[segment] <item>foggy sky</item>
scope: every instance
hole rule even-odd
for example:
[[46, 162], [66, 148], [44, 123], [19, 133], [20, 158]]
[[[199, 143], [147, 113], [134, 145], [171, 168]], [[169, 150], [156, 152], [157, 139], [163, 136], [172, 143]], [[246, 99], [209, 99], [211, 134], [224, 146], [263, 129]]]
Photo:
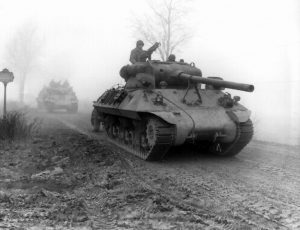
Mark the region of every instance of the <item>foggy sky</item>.
[[[227, 80], [255, 84], [255, 90], [252, 94], [238, 91], [229, 91], [234, 95], [241, 95], [241, 103], [251, 110], [256, 130], [256, 138], [284, 143], [300, 144], [300, 102], [300, 3], [296, 0], [207, 0], [191, 2], [191, 11], [187, 19], [189, 27], [193, 28], [194, 37], [176, 54], [177, 58], [183, 58], [188, 62], [195, 62], [205, 76], [219, 76]], [[16, 30], [26, 23], [31, 23], [37, 26], [39, 34], [43, 41], [43, 50], [39, 65], [31, 74], [26, 85], [25, 100], [29, 103], [33, 103], [40, 89], [52, 79], [61, 80], [68, 79], [76, 92], [78, 97], [90, 104], [106, 89], [117, 83], [125, 83], [119, 76], [119, 69], [124, 65], [129, 63], [129, 54], [138, 38], [132, 34], [130, 17], [134, 14], [141, 15], [148, 10], [146, 1], [136, 0], [123, 1], [119, 0], [103, 1], [90, 0], [80, 1], [62, 1], [54, 0], [35, 1], [31, 0], [23, 1], [0, 1], [0, 24], [1, 28], [0, 45], [0, 69], [6, 68], [7, 64], [4, 53], [7, 42], [13, 37]], [[8, 89], [9, 99], [17, 99], [18, 76], [15, 74], [15, 82], [11, 83]]]

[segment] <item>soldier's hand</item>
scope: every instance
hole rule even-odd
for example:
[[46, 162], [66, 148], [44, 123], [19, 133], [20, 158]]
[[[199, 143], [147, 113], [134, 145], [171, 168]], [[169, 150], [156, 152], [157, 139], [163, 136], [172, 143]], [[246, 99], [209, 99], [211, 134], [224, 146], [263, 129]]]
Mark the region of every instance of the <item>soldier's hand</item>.
[[160, 44], [161, 43], [157, 42], [154, 44], [157, 49], [160, 45]]

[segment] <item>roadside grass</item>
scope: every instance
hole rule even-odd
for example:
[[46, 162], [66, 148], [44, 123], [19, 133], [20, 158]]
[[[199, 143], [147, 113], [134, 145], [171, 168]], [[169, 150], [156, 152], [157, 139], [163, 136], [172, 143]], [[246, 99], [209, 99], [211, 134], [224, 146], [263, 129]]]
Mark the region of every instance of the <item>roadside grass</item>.
[[14, 111], [7, 113], [6, 117], [1, 117], [0, 120], [0, 141], [6, 141], [4, 140], [11, 141], [16, 140], [25, 139], [30, 137], [39, 130], [41, 124], [41, 120], [37, 119], [38, 118], [31, 119], [23, 112], [17, 111]]

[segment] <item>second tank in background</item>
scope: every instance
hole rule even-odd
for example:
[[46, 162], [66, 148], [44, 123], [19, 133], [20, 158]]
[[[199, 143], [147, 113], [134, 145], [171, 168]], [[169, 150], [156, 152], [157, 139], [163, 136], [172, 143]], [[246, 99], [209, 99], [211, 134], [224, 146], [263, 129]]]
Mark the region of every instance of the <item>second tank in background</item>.
[[66, 81], [62, 83], [58, 81], [57, 82], [52, 80], [49, 84], [49, 85], [44, 87], [40, 92], [37, 99], [37, 104], [39, 109], [45, 109], [49, 112], [52, 112], [56, 110], [65, 110], [70, 113], [76, 113], [78, 110], [78, 100], [75, 93], [72, 88], [69, 84], [68, 81]]

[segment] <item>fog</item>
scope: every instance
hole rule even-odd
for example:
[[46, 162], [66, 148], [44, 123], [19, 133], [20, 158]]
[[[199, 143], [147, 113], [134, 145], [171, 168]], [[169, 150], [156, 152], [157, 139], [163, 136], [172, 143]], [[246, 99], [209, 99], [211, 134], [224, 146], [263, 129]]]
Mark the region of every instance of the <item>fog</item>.
[[[213, 0], [209, 1], [193, 1], [188, 16], [188, 26], [193, 29], [193, 38], [175, 54], [179, 58], [184, 58], [186, 62], [195, 62], [205, 76], [219, 76], [227, 80], [255, 84], [255, 90], [252, 94], [238, 91], [229, 91], [234, 95], [241, 95], [241, 103], [251, 110], [255, 128], [255, 138], [265, 140], [289, 144], [300, 144], [300, 79], [300, 2], [296, 0], [225, 0]], [[81, 109], [92, 109], [92, 101], [114, 84], [125, 83], [119, 75], [120, 67], [129, 63], [129, 53], [135, 46], [135, 42], [140, 38], [133, 36], [131, 23], [132, 15], [144, 15], [149, 9], [146, 1], [139, 0], [83, 1], [60, 1], [56, 0], [40, 1], [2, 1], [0, 3], [0, 24], [1, 28], [0, 45], [0, 70], [9, 66], [4, 54], [7, 43], [12, 39], [19, 28], [27, 24], [35, 25], [43, 46], [39, 63], [28, 76], [25, 87], [25, 102], [34, 105], [36, 96], [43, 86], [49, 83], [50, 79], [61, 80], [68, 79], [82, 103]], [[15, 72], [15, 81], [8, 86], [8, 100], [18, 100], [18, 74]], [[1, 95], [4, 90], [0, 86]], [[14, 69], [9, 68], [13, 73]]]

